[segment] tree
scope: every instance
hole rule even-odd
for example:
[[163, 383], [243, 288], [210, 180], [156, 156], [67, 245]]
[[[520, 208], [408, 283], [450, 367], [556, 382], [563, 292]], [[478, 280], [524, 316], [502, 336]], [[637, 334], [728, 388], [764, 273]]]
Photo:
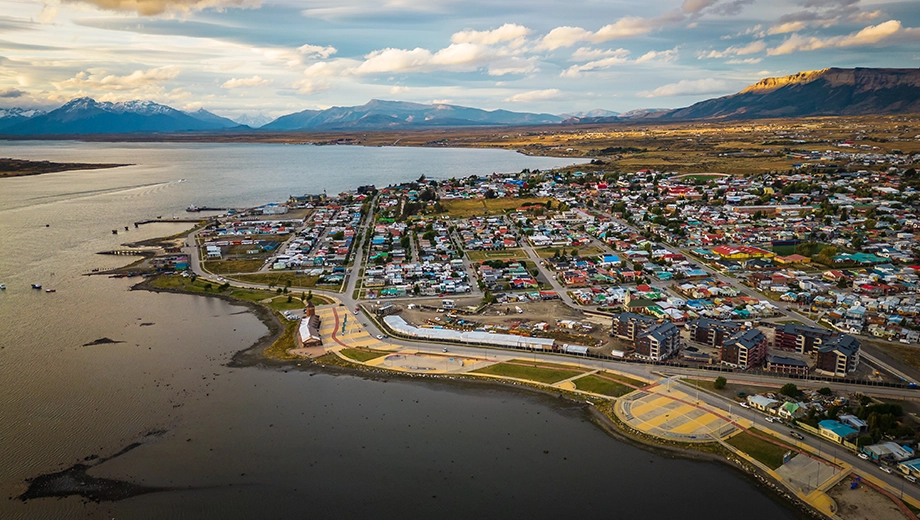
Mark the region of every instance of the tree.
[[292, 299], [293, 299], [292, 295], [288, 295], [287, 299], [287, 303], [292, 303]]
[[782, 394], [794, 398], [798, 396], [800, 392], [795, 384], [791, 383], [787, 383], [781, 387], [780, 392]]
[[726, 387], [727, 381], [725, 377], [721, 376], [720, 376], [715, 379], [713, 386], [716, 390], [720, 390]]
[[822, 395], [827, 396], [832, 395], [832, 390], [828, 387], [822, 387], [817, 390], [818, 393]]
[[283, 289], [281, 288], [277, 288], [276, 290], [276, 294], [281, 295], [283, 291]]

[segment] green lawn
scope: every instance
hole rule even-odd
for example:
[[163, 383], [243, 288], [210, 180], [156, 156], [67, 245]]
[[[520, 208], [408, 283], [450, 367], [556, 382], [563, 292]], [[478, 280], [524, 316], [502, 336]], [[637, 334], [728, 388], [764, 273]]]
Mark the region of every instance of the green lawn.
[[640, 388], [645, 387], [649, 385], [649, 383], [636, 379], [615, 373], [609, 372], [603, 372], [603, 375], [608, 378], [613, 379], [625, 384]]
[[478, 373], [509, 377], [544, 383], [551, 384], [576, 376], [583, 373], [583, 371], [570, 369], [566, 370], [519, 365], [507, 363], [500, 363], [472, 371], [471, 373]]
[[292, 296], [291, 302], [287, 302], [287, 296], [282, 296], [271, 299], [273, 300], [267, 305], [274, 310], [283, 311], [295, 309], [302, 309], [305, 307], [304, 303], [297, 297]]
[[615, 397], [621, 396], [633, 391], [633, 388], [621, 384], [595, 375], [588, 375], [573, 381], [579, 391], [580, 390]]
[[[783, 463], [783, 456], [790, 449], [772, 443], [745, 432], [741, 432], [725, 441], [729, 444], [769, 467], [772, 469], [778, 469]], [[750, 430], [760, 435], [768, 436], [765, 434], [755, 429]]]
[[366, 349], [345, 348], [340, 351], [345, 357], [360, 362], [365, 362], [390, 354], [387, 352], [378, 351]]
[[442, 200], [441, 203], [445, 210], [451, 217], [460, 218], [483, 215], [496, 214], [503, 213], [507, 210], [512, 210], [527, 205], [537, 203], [542, 204], [551, 199], [545, 198], [509, 198], [487, 199], [462, 199]]

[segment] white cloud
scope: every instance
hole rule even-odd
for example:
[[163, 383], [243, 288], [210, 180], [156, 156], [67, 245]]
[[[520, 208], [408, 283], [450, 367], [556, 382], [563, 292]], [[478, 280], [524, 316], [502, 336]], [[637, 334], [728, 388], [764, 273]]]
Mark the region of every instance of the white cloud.
[[297, 67], [302, 65], [311, 60], [318, 59], [325, 59], [337, 52], [337, 48], [330, 46], [321, 46], [306, 44], [295, 49], [275, 47], [271, 48], [255, 48], [254, 51], [261, 54], [270, 60], [284, 63], [287, 67]]
[[798, 51], [809, 51], [827, 48], [872, 45], [899, 35], [912, 39], [916, 39], [917, 28], [903, 28], [899, 20], [890, 20], [873, 26], [868, 26], [858, 32], [843, 36], [825, 38], [811, 37], [803, 37], [797, 34], [793, 34], [778, 46], [768, 49], [767, 54], [771, 56], [788, 54]]
[[505, 99], [504, 101], [513, 103], [522, 102], [537, 102], [558, 99], [561, 95], [561, 91], [558, 89], [552, 88], [554, 89], [535, 90], [516, 94]]
[[571, 78], [581, 77], [582, 72], [604, 69], [611, 67], [618, 64], [626, 63], [629, 60], [624, 56], [614, 56], [612, 57], [604, 58], [586, 63], [581, 65], [573, 65], [561, 73], [560, 76]]
[[724, 58], [734, 56], [740, 56], [754, 54], [765, 51], [767, 47], [766, 43], [762, 40], [757, 40], [745, 45], [731, 46], [722, 51], [713, 50], [707, 53], [702, 53], [697, 57], [702, 58]]
[[524, 38], [532, 31], [528, 28], [520, 25], [507, 23], [498, 28], [490, 31], [466, 30], [453, 34], [451, 39], [452, 43], [472, 43], [482, 45], [493, 45], [504, 42], [508, 42]]
[[125, 76], [111, 75], [97, 69], [91, 69], [77, 73], [74, 77], [60, 82], [52, 83], [58, 90], [81, 89], [86, 89], [103, 91], [130, 90], [175, 79], [179, 74], [179, 69], [173, 66], [144, 70], [137, 70]]
[[562, 26], [555, 28], [543, 37], [537, 48], [548, 50], [554, 50], [563, 47], [569, 47], [577, 43], [590, 40], [594, 33], [579, 27]]
[[728, 91], [728, 85], [724, 80], [709, 78], [697, 80], [682, 80], [676, 83], [667, 84], [650, 91], [646, 91], [638, 92], [637, 95], [641, 97], [662, 97], [677, 96], [697, 94], [705, 94], [722, 93]]
[[614, 56], [624, 56], [630, 54], [626, 49], [620, 48], [613, 50], [592, 49], [588, 47], [581, 47], [572, 54], [570, 61], [588, 61], [600, 58]]
[[389, 90], [390, 94], [395, 95], [403, 94], [409, 91], [409, 88], [405, 86], [392, 86]]
[[324, 81], [317, 81], [307, 78], [295, 82], [291, 85], [300, 94], [307, 95], [325, 91], [331, 89], [331, 83]]
[[726, 60], [726, 64], [756, 64], [762, 62], [764, 58], [748, 58], [746, 59], [734, 59]]
[[244, 88], [262, 87], [272, 83], [274, 81], [269, 79], [264, 79], [257, 75], [247, 78], [233, 78], [223, 83], [220, 87], [225, 89]]
[[772, 35], [790, 33], [800, 31], [808, 26], [807, 22], [799, 20], [799, 21], [786, 22], [776, 26], [771, 27], [768, 29], [767, 34]]
[[658, 17], [650, 18], [631, 16], [623, 17], [611, 24], [606, 25], [594, 32], [589, 31], [579, 27], [564, 26], [555, 28], [543, 37], [536, 47], [542, 50], [553, 50], [563, 47], [569, 47], [581, 42], [603, 43], [607, 41], [643, 35], [671, 24], [686, 20], [686, 15], [679, 10], [665, 12]]
[[678, 47], [673, 48], [673, 49], [661, 51], [650, 51], [644, 54], [635, 60], [635, 63], [642, 63], [650, 61], [656, 61], [667, 62], [675, 60], [678, 54]]

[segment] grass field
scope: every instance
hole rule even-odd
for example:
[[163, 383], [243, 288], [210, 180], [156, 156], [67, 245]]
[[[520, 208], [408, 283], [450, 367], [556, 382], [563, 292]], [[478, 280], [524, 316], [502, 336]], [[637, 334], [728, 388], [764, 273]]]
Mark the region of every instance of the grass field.
[[345, 348], [340, 351], [345, 357], [360, 362], [364, 362], [384, 356], [388, 354], [387, 352], [377, 351], [365, 349]]
[[[745, 432], [742, 432], [726, 440], [727, 443], [749, 455], [756, 460], [764, 464], [772, 469], [778, 469], [783, 463], [783, 456], [790, 449], [772, 443]], [[751, 429], [751, 431], [764, 436], [769, 436], [755, 429]]]
[[241, 274], [233, 277], [235, 279], [244, 282], [269, 285], [273, 284], [282, 288], [289, 280], [292, 287], [301, 287], [306, 288], [315, 287], [319, 277], [298, 275], [295, 272], [289, 272], [271, 273]]
[[505, 249], [507, 250], [487, 251], [467, 251], [467, 255], [470, 261], [479, 262], [487, 260], [527, 259], [528, 255], [522, 249]]
[[525, 205], [537, 203], [542, 204], [551, 199], [545, 198], [499, 198], [497, 199], [461, 199], [443, 200], [440, 202], [449, 216], [459, 218], [464, 218], [473, 216], [484, 215], [502, 214], [507, 210], [512, 210]]
[[588, 375], [573, 381], [577, 389], [598, 394], [607, 395], [613, 397], [619, 397], [633, 391], [633, 388], [624, 385], [595, 375]]
[[202, 267], [207, 271], [216, 274], [245, 273], [251, 273], [257, 271], [263, 265], [264, 261], [260, 259], [252, 259], [250, 260], [231, 260], [209, 261], [203, 263]]
[[509, 363], [500, 363], [472, 371], [471, 373], [478, 373], [509, 377], [544, 383], [551, 384], [576, 376], [584, 372], [580, 370], [568, 369], [560, 369], [518, 365]]
[[298, 297], [292, 295], [291, 302], [287, 302], [288, 296], [281, 296], [272, 299], [268, 306], [273, 309], [279, 311], [283, 311], [295, 309], [303, 309], [305, 305]]

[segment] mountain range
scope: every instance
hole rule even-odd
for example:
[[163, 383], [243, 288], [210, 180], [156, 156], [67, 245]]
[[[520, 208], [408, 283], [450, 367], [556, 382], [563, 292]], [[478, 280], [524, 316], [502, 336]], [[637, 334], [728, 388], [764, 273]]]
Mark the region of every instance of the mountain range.
[[59, 135], [252, 131], [254, 126], [263, 132], [413, 129], [482, 126], [514, 126], [656, 121], [713, 120], [834, 115], [875, 115], [920, 113], [920, 69], [827, 68], [783, 77], [763, 79], [735, 94], [707, 100], [680, 109], [639, 109], [619, 114], [601, 109], [559, 115], [482, 109], [443, 104], [424, 104], [394, 101], [372, 100], [364, 105], [352, 107], [334, 107], [324, 110], [307, 110], [282, 116], [270, 122], [262, 115], [251, 118], [244, 116], [234, 121], [202, 109], [186, 112], [150, 101], [99, 102], [87, 97], [77, 98], [50, 112], [20, 108], [0, 109], [0, 135]]

